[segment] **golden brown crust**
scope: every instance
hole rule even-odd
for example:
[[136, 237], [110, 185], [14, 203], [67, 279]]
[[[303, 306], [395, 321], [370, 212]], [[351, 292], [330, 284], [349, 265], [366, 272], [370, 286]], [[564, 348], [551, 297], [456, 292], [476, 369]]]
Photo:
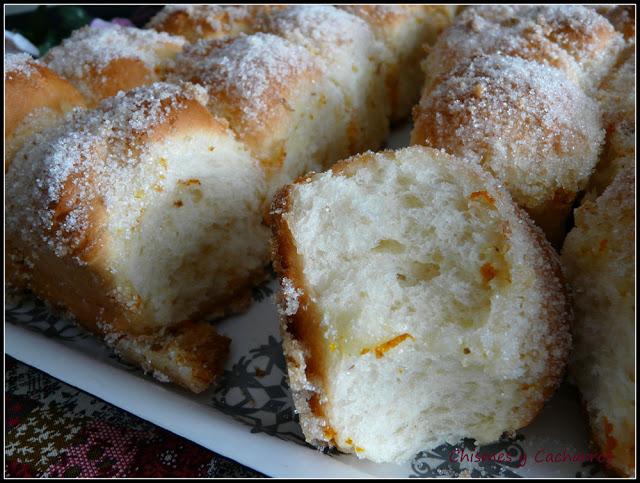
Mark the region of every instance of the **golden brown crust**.
[[161, 334], [133, 337], [111, 334], [106, 337], [109, 343], [122, 358], [141, 367], [146, 371], [151, 372], [157, 379], [178, 384], [195, 393], [200, 393], [209, 387], [223, 372], [229, 349], [230, 339], [217, 333], [210, 323], [185, 321]]
[[[12, 142], [11, 138], [30, 115], [38, 115], [38, 110], [46, 109], [56, 117], [61, 118], [66, 112], [75, 107], [84, 107], [86, 103], [81, 94], [67, 81], [45, 66], [34, 61], [28, 63], [32, 70], [29, 76], [20, 71], [8, 72], [5, 76], [5, 126], [4, 130], [5, 140], [5, 173], [8, 168], [13, 156], [20, 146], [22, 139]], [[25, 137], [25, 133], [21, 133], [21, 138]]]
[[[545, 236], [544, 232], [534, 224], [525, 211], [515, 207], [517, 216], [522, 222], [533, 241], [539, 252], [540, 262], [534, 265], [536, 272], [540, 279], [545, 281], [545, 288], [544, 312], [539, 319], [549, 324], [549, 337], [544, 351], [548, 355], [547, 364], [547, 374], [534, 388], [534, 392], [543, 396], [541, 400], [531, 400], [529, 404], [530, 418], [522, 424], [522, 428], [529, 424], [536, 416], [559, 387], [564, 377], [571, 347], [571, 336], [569, 330], [574, 317], [571, 293], [569, 286], [557, 253]], [[522, 388], [526, 391], [530, 388]]]
[[[324, 387], [326, 383], [325, 358], [325, 353], [318, 309], [310, 298], [310, 294], [305, 290], [299, 296], [299, 308], [294, 315], [281, 315], [281, 330], [287, 333], [287, 337], [299, 343], [304, 351], [304, 360], [306, 364], [305, 374], [307, 381], [317, 387]], [[287, 185], [275, 195], [270, 216], [270, 223], [273, 232], [272, 245], [272, 257], [274, 270], [280, 278], [286, 278], [292, 281], [294, 287], [307, 287], [304, 276], [302, 262], [298, 255], [292, 235], [283, 214], [288, 213], [290, 189]], [[312, 414], [323, 420], [325, 416], [321, 400], [323, 395], [315, 393], [314, 404], [309, 404]]]

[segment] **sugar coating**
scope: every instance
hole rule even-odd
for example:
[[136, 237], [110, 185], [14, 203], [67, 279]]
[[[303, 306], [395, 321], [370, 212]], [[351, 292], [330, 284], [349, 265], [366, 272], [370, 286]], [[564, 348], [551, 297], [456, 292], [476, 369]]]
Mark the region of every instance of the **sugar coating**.
[[205, 86], [210, 90], [228, 92], [237, 97], [238, 106], [246, 117], [254, 120], [270, 108], [267, 99], [272, 93], [272, 89], [284, 85], [290, 77], [300, 75], [309, 70], [316, 69], [317, 65], [306, 50], [274, 35], [258, 33], [250, 36], [243, 35], [231, 41], [202, 40], [185, 48], [183, 52], [176, 57], [174, 72], [176, 76], [192, 80]]
[[477, 57], [468, 64], [455, 67], [420, 103], [416, 119], [415, 141], [434, 147], [444, 148], [449, 152], [481, 163], [490, 169], [509, 189], [517, 202], [529, 207], [535, 207], [552, 198], [558, 188], [574, 193], [584, 187], [596, 163], [604, 132], [601, 126], [598, 105], [559, 70], [533, 61], [496, 54]]
[[[329, 5], [306, 5], [304, 6], [293, 6], [266, 16], [262, 21], [262, 25], [268, 25], [276, 31], [285, 33], [290, 37], [299, 37], [307, 45], [311, 47], [315, 44], [317, 46], [332, 43], [339, 45], [353, 43], [355, 38], [364, 35], [372, 35], [365, 21], [345, 11]], [[323, 55], [331, 55], [331, 52], [323, 52]]]
[[456, 19], [453, 26], [441, 36], [423, 66], [431, 82], [437, 74], [445, 72], [456, 63], [465, 62], [479, 54], [502, 53], [540, 62], [560, 68], [573, 80], [588, 89], [593, 89], [611, 65], [617, 51], [622, 47], [622, 38], [606, 19], [592, 9], [581, 6], [558, 6], [554, 5], [538, 6], [517, 5], [507, 6], [502, 5], [466, 8]]
[[180, 5], [167, 5], [155, 16], [149, 22], [148, 27], [154, 28], [160, 26], [176, 13], [184, 13], [191, 19], [197, 21], [194, 25], [195, 30], [202, 35], [205, 33], [201, 22], [214, 31], [224, 31], [227, 25], [236, 21], [243, 21], [255, 14], [256, 6], [246, 5]]
[[5, 80], [9, 74], [18, 74], [28, 78], [38, 71], [34, 66], [40, 63], [31, 56], [32, 55], [26, 53], [10, 54], [4, 54], [4, 72]]
[[287, 278], [283, 278], [281, 285], [281, 290], [283, 297], [283, 303], [281, 308], [279, 308], [279, 312], [284, 315], [289, 316], [296, 314], [299, 307], [299, 298], [303, 292], [301, 289], [297, 289], [291, 280]]
[[50, 67], [61, 75], [70, 78], [81, 78], [87, 76], [91, 69], [102, 70], [112, 61], [118, 59], [136, 59], [141, 61], [152, 70], [163, 60], [158, 54], [158, 50], [165, 48], [166, 44], [180, 47], [185, 44], [185, 40], [180, 37], [148, 29], [141, 29], [116, 25], [108, 28], [98, 28], [84, 27], [73, 32], [71, 36], [63, 41], [59, 46], [55, 47], [45, 56], [44, 60]]

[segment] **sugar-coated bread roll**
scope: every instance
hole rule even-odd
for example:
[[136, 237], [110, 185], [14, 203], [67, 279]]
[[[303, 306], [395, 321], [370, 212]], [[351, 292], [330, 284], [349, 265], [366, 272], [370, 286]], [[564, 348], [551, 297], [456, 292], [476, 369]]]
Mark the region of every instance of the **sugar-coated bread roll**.
[[604, 193], [594, 201], [588, 200], [575, 211], [575, 226], [567, 236], [562, 252], [562, 261], [575, 293], [575, 321], [573, 328], [575, 343], [570, 364], [570, 377], [580, 390], [589, 416], [593, 439], [602, 453], [609, 458], [608, 465], [620, 475], [630, 477], [635, 475], [635, 364], [634, 359], [636, 335], [635, 296], [635, 173], [633, 168], [621, 170]]
[[465, 63], [477, 55], [500, 53], [546, 64], [563, 70], [567, 76], [587, 89], [593, 89], [615, 61], [615, 55], [622, 45], [622, 37], [605, 18], [592, 9], [583, 6], [529, 5], [496, 5], [492, 6], [473, 6], [465, 9], [456, 18], [453, 25], [438, 40], [423, 65], [426, 74], [425, 89], [429, 89], [437, 76], [453, 68], [456, 64]]
[[613, 180], [622, 169], [634, 167], [636, 163], [635, 158], [635, 132], [636, 80], [635, 43], [626, 47], [620, 56], [618, 62], [601, 84], [596, 97], [601, 107], [606, 134], [605, 145], [595, 172], [590, 180], [588, 190], [590, 196], [601, 194]]
[[372, 29], [378, 39], [385, 43], [389, 51], [386, 81], [391, 108], [391, 122], [398, 122], [409, 116], [412, 107], [418, 100], [424, 77], [420, 64], [425, 55], [425, 48], [435, 42], [438, 36], [450, 23], [455, 14], [456, 7], [451, 5], [339, 5], [337, 6], [365, 20]]
[[108, 28], [100, 28], [84, 27], [75, 31], [58, 46], [51, 49], [43, 59], [50, 68], [69, 81], [94, 105], [102, 99], [115, 95], [120, 91], [126, 91], [138, 86], [150, 84], [161, 79], [161, 68], [164, 63], [180, 52], [185, 42], [183, 38], [150, 30], [144, 30], [133, 27], [113, 26]]
[[307, 171], [323, 169], [349, 153], [349, 115], [342, 92], [327, 76], [323, 64], [304, 48], [272, 34], [257, 33], [223, 41], [203, 40], [188, 46], [176, 59], [169, 79], [184, 79], [204, 86], [210, 97], [208, 105], [212, 112], [228, 121], [229, 126], [261, 162], [268, 176], [269, 193]]
[[36, 132], [56, 123], [72, 108], [85, 105], [85, 101], [82, 96], [71, 84], [41, 63], [35, 60], [29, 54], [7, 54], [4, 58], [5, 114], [5, 151], [4, 166], [5, 172], [15, 153], [32, 133]]
[[414, 111], [414, 128], [411, 142], [444, 149], [448, 152], [478, 162], [504, 184], [518, 204], [527, 210], [554, 243], [560, 244], [565, 232], [564, 226], [576, 194], [585, 187], [596, 164], [604, 135], [597, 103], [586, 95], [559, 70], [533, 61], [496, 54], [476, 57], [467, 64], [460, 64], [437, 79], [432, 90], [423, 97]]
[[389, 55], [383, 43], [377, 40], [368, 24], [358, 17], [330, 5], [302, 5], [287, 7], [261, 16], [256, 27], [260, 31], [277, 35], [305, 48], [315, 57], [323, 61], [323, 75], [332, 81], [341, 91], [351, 119], [348, 127], [350, 154], [369, 149], [379, 148], [385, 140], [388, 134], [390, 106], [385, 87], [384, 61]]
[[281, 278], [280, 308], [284, 349], [295, 403], [307, 441], [319, 446], [331, 446], [377, 462], [400, 462], [411, 458], [418, 451], [445, 443], [455, 444], [463, 437], [475, 438], [480, 444], [497, 440], [504, 433], [528, 425], [560, 383], [570, 346], [569, 324], [570, 310], [558, 258], [541, 232], [511, 200], [510, 196], [481, 166], [454, 158], [442, 151], [416, 146], [393, 152], [366, 153], [336, 165], [331, 171], [306, 177], [280, 191], [272, 206], [274, 267]]
[[201, 39], [223, 39], [237, 36], [242, 33], [253, 33], [256, 17], [262, 13], [281, 8], [283, 6], [271, 5], [167, 5], [155, 16], [151, 19], [147, 26], [156, 30], [183, 36], [191, 43]]
[[[146, 336], [161, 338], [182, 322], [235, 311], [247, 305], [252, 284], [263, 278], [268, 256], [268, 231], [261, 223], [265, 192], [264, 175], [259, 165], [227, 127], [225, 122], [212, 116], [206, 108], [207, 95], [199, 86], [157, 83], [106, 99], [95, 110], [74, 110], [61, 125], [34, 135], [16, 155], [24, 158], [7, 172], [7, 278], [12, 287], [30, 289], [43, 299], [70, 311], [79, 323], [110, 338]], [[196, 387], [190, 381], [177, 380], [187, 387]], [[211, 364], [207, 371], [219, 370]]]

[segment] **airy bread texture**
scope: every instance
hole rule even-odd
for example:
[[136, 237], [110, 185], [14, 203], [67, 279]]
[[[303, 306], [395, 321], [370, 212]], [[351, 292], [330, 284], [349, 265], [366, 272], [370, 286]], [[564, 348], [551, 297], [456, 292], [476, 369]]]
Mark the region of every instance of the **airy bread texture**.
[[88, 26], [77, 30], [59, 45], [51, 49], [43, 59], [50, 68], [68, 80], [84, 95], [91, 105], [95, 105], [102, 99], [116, 95], [120, 91], [126, 91], [136, 87], [149, 84], [162, 79], [162, 65], [181, 51], [185, 42], [184, 38], [150, 30], [138, 29], [134, 27], [112, 26], [108, 28], [93, 28]]
[[4, 56], [5, 116], [4, 140], [5, 144], [4, 168], [6, 172], [16, 153], [30, 135], [55, 124], [63, 118], [65, 113], [75, 107], [85, 107], [85, 99], [71, 84], [41, 63], [35, 60], [29, 54], [9, 54]]
[[505, 431], [514, 431], [530, 422], [559, 384], [568, 354], [570, 309], [557, 256], [540, 231], [513, 203], [507, 192], [478, 165], [459, 160], [437, 150], [417, 146], [393, 152], [366, 153], [342, 162], [326, 173], [311, 175], [283, 189], [272, 205], [274, 267], [281, 278], [280, 308], [284, 349], [295, 403], [307, 441], [318, 446], [331, 446], [377, 462], [403, 462], [419, 451], [445, 443], [456, 443], [463, 437], [475, 438], [481, 444], [497, 440]]
[[593, 439], [603, 453], [609, 457], [608, 464], [619, 474], [627, 477], [635, 475], [635, 365], [634, 361], [636, 320], [635, 315], [635, 173], [632, 167], [620, 171], [611, 184], [595, 201], [588, 200], [575, 211], [575, 226], [567, 236], [562, 252], [562, 261], [574, 290], [576, 316], [573, 330], [575, 345], [570, 364], [570, 377], [580, 390], [589, 416]]
[[[20, 166], [7, 172], [7, 279], [14, 287], [30, 289], [42, 298], [68, 310], [85, 326], [103, 335], [147, 336], [162, 337], [165, 332], [185, 320], [197, 320], [204, 315], [221, 315], [247, 304], [251, 285], [265, 276], [264, 268], [268, 260], [267, 230], [261, 222], [265, 193], [264, 175], [257, 162], [221, 121], [208, 113], [206, 92], [198, 86], [157, 83], [106, 99], [97, 109], [73, 111], [61, 125], [34, 135], [16, 155], [22, 158]], [[176, 380], [180, 385], [193, 386], [189, 381]]]
[[577, 193], [585, 187], [596, 164], [604, 137], [598, 105], [559, 70], [536, 62], [498, 54], [477, 56], [467, 64], [459, 64], [436, 80], [432, 89], [421, 100], [414, 113], [415, 123], [411, 143], [446, 149], [449, 153], [478, 162], [506, 186], [519, 206], [524, 207], [555, 244], [560, 244], [565, 232], [565, 222]]

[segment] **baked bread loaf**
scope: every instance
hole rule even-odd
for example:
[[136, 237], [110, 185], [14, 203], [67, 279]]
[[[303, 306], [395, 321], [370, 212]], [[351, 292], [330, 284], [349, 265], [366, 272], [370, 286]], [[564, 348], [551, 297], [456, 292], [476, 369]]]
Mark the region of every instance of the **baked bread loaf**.
[[585, 187], [595, 166], [604, 137], [598, 105], [557, 69], [520, 58], [496, 54], [477, 56], [467, 64], [459, 64], [436, 80], [434, 87], [421, 100], [415, 111], [415, 123], [411, 143], [446, 149], [450, 153], [481, 164], [507, 187], [516, 202], [526, 210], [556, 245], [560, 244], [565, 232], [565, 220], [569, 216], [575, 195]]
[[[257, 162], [221, 120], [212, 116], [206, 108], [207, 96], [200, 86], [157, 83], [104, 100], [96, 110], [75, 110], [59, 125], [34, 135], [16, 155], [22, 161], [7, 172], [6, 248], [8, 261], [7, 281], [14, 287], [30, 289], [38, 296], [69, 311], [85, 327], [108, 338], [123, 353], [136, 346], [142, 351], [150, 337], [154, 342], [150, 347], [181, 345], [180, 340], [192, 340], [188, 334], [172, 343], [170, 334], [177, 326], [188, 333], [186, 321], [199, 320], [205, 315], [221, 315], [247, 304], [251, 286], [265, 276], [264, 268], [268, 260], [267, 229], [261, 223], [265, 192], [264, 176]], [[173, 372], [155, 366], [154, 359], [145, 354], [149, 364], [175, 382], [190, 388], [200, 388], [221, 369], [219, 352], [202, 350], [199, 364], [191, 373], [176, 366]], [[207, 347], [227, 348], [211, 328], [194, 328], [210, 335], [200, 342]], [[171, 350], [165, 356], [178, 358]]]
[[56, 123], [72, 108], [85, 106], [85, 101], [82, 95], [67, 81], [63, 79], [40, 62], [35, 60], [29, 54], [7, 54], [4, 58], [5, 114], [4, 143], [4, 167], [6, 171], [16, 152], [30, 135]]
[[271, 216], [274, 266], [281, 279], [280, 307], [284, 348], [294, 400], [307, 441], [319, 446], [331, 446], [377, 462], [403, 462], [420, 450], [469, 437], [481, 444], [497, 440], [504, 432], [519, 429], [533, 419], [560, 382], [569, 351], [570, 339], [568, 327], [571, 312], [557, 255], [525, 213], [515, 206], [507, 192], [477, 164], [464, 162], [441, 151], [417, 146], [393, 152], [366, 153], [337, 164], [328, 173], [312, 174], [283, 189], [273, 202]]
[[69, 81], [84, 95], [91, 105], [95, 105], [102, 99], [116, 95], [120, 91], [126, 91], [142, 85], [146, 85], [162, 79], [162, 65], [178, 53], [186, 42], [181, 37], [133, 27], [113, 26], [106, 28], [93, 28], [88, 26], [77, 30], [59, 45], [51, 49], [43, 59], [50, 68]]
[[622, 476], [633, 477], [635, 473], [635, 332], [636, 328], [635, 317], [635, 173], [632, 167], [620, 171], [604, 193], [595, 200], [586, 200], [575, 212], [575, 226], [567, 236], [562, 251], [562, 261], [575, 293], [575, 321], [573, 328], [575, 343], [570, 365], [570, 378], [579, 388], [589, 416], [593, 439], [602, 454], [607, 455], [609, 466]]
[[[291, 7], [279, 6], [169, 6], [149, 24], [162, 32], [131, 28], [81, 29], [45, 56], [46, 65], [81, 91], [92, 110], [74, 113], [58, 128], [31, 135], [20, 152], [27, 167], [10, 175], [14, 200], [7, 272], [14, 287], [31, 289], [42, 298], [69, 311], [82, 324], [99, 333], [126, 358], [194, 390], [201, 390], [219, 366], [215, 361], [189, 357], [186, 342], [202, 331], [207, 332], [201, 353], [221, 354], [225, 345], [209, 326], [187, 321], [240, 310], [247, 305], [248, 288], [264, 275], [268, 235], [260, 220], [273, 191], [310, 169], [323, 169], [353, 152], [381, 145], [388, 132], [390, 100], [387, 67], [395, 61], [381, 34], [358, 16], [330, 6]], [[176, 120], [152, 126], [157, 95], [164, 101], [173, 97], [164, 91], [172, 88], [198, 93]], [[202, 85], [208, 97], [192, 87], [179, 87], [184, 80]], [[178, 180], [161, 173], [164, 165], [182, 175]], [[141, 148], [125, 148], [130, 140], [140, 141]], [[16, 221], [26, 215], [33, 223], [22, 226]], [[174, 157], [168, 161], [158, 151], [167, 150]], [[147, 152], [157, 154], [157, 161], [147, 160]], [[150, 132], [140, 138], [138, 125]], [[168, 80], [173, 87], [150, 83]], [[203, 101], [210, 112], [206, 117], [201, 111]], [[198, 136], [180, 133], [194, 128]], [[447, 16], [433, 22], [440, 28]], [[417, 39], [406, 43], [415, 50]], [[437, 28], [425, 21], [425, 29]]]

